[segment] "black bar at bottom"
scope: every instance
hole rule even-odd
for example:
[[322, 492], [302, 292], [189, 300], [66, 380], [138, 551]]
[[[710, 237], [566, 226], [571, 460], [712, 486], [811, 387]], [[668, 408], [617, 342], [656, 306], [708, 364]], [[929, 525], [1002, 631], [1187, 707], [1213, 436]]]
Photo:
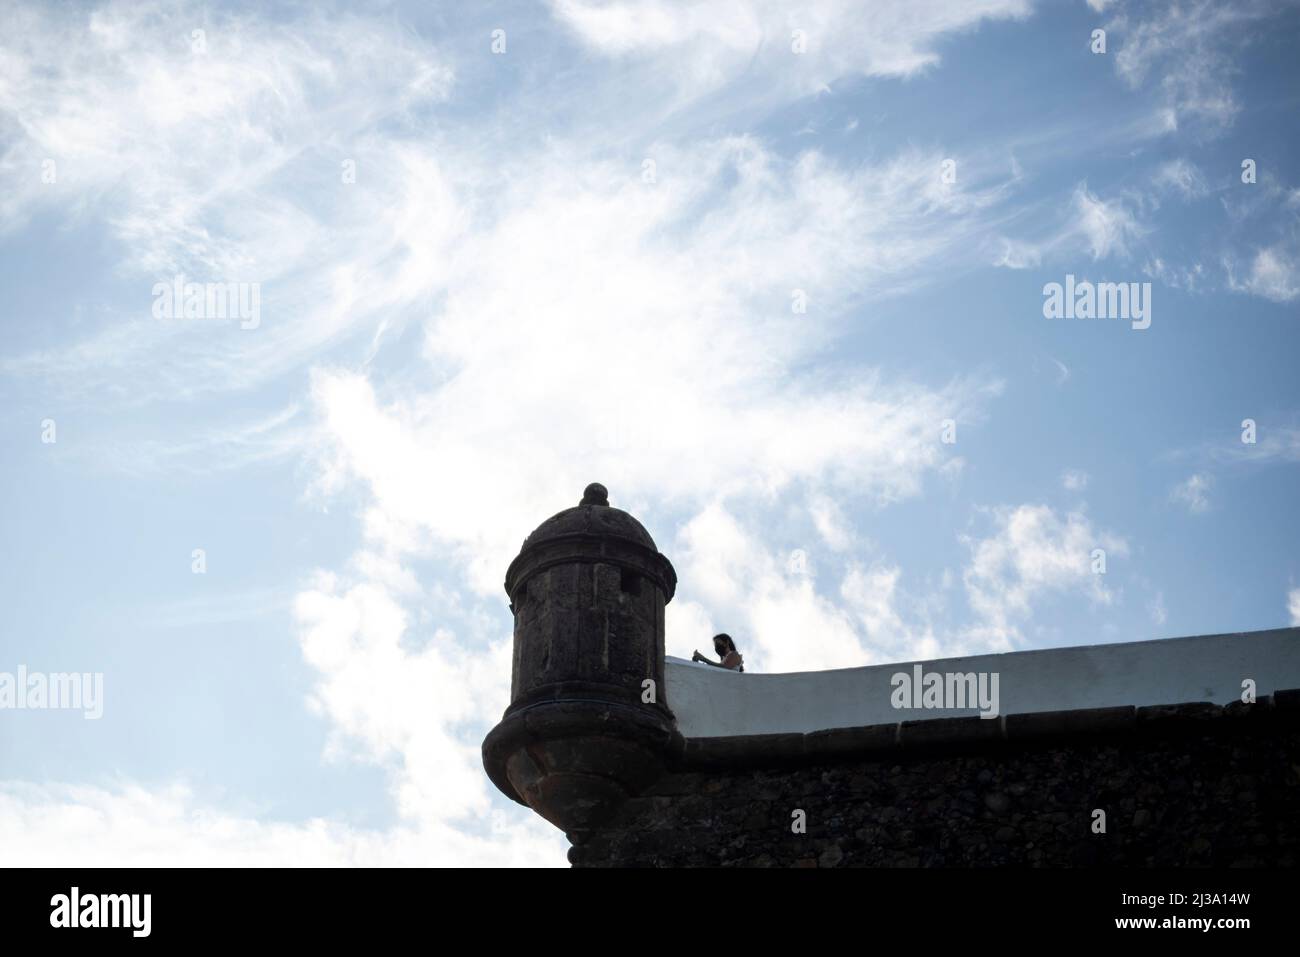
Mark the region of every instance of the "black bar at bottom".
[[482, 870], [118, 869], [0, 869], [0, 931], [6, 944], [25, 942], [147, 946], [152, 942], [339, 944], [409, 939], [412, 935], [482, 933], [486, 944], [511, 939], [532, 947], [644, 938], [660, 950], [681, 931], [719, 932], [731, 943], [786, 930], [805, 935], [808, 946], [827, 932], [848, 933], [866, 946], [877, 946], [899, 934], [923, 947], [945, 939], [976, 944], [1134, 938], [1137, 943], [1198, 937], [1222, 945], [1296, 939], [1295, 872], [1246, 870], [1116, 871], [1085, 870], [621, 871], [615, 873]]

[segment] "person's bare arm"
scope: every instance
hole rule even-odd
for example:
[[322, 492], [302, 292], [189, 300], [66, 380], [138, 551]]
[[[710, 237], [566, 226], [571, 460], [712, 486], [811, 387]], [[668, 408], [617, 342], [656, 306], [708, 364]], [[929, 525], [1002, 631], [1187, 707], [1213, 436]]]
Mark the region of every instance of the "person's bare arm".
[[715, 667], [728, 667], [721, 662], [714, 661], [706, 657], [697, 651], [695, 651], [691, 660]]
[[723, 668], [729, 670], [736, 670], [743, 662], [743, 658], [736, 652], [729, 652], [722, 661], [714, 661], [701, 654], [698, 650], [694, 652], [692, 660], [707, 664], [714, 667]]

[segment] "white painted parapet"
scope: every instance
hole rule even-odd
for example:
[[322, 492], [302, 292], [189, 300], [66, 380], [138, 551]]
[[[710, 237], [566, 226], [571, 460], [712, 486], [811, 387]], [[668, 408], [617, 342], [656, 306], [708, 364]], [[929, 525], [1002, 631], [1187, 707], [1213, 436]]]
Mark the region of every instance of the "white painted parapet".
[[1010, 714], [1105, 707], [1159, 705], [1201, 701], [1223, 704], [1242, 699], [1243, 680], [1253, 679], [1257, 697], [1300, 687], [1300, 627], [1266, 631], [1024, 651], [826, 671], [773, 674], [738, 673], [673, 657], [666, 658], [665, 680], [669, 706], [676, 715], [678, 729], [685, 738], [800, 732], [979, 714], [981, 709], [895, 708], [890, 702], [898, 684], [890, 682], [895, 674], [953, 674], [997, 675], [998, 714]]

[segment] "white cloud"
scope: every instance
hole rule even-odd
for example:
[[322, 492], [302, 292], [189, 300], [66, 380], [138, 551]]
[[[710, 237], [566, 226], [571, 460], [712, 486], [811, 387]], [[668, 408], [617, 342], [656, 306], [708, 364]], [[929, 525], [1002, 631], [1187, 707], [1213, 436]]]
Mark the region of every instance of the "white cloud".
[[1167, 620], [1167, 611], [1164, 602], [1164, 597], [1162, 592], [1158, 592], [1148, 603], [1147, 608], [1153, 622], [1159, 626], [1163, 626]]
[[0, 838], [8, 865], [36, 867], [224, 867], [447, 866], [530, 867], [563, 866], [566, 841], [554, 828], [534, 816], [494, 812], [482, 819], [474, 835], [433, 821], [381, 831], [357, 829], [335, 821], [317, 819], [294, 823], [268, 822], [200, 803], [183, 784], [149, 789], [133, 783], [110, 787], [29, 784], [0, 782]]
[[[451, 210], [437, 207], [446, 187], [441, 168], [379, 131], [396, 117], [443, 102], [454, 84], [451, 67], [396, 26], [344, 15], [298, 17], [291, 23], [211, 13], [188, 3], [153, 5], [109, 3], [84, 13], [18, 7], [0, 45], [0, 113], [7, 133], [0, 162], [7, 186], [0, 198], [0, 229], [15, 229], [46, 211], [70, 223], [102, 225], [119, 260], [109, 263], [136, 292], [135, 306], [119, 307], [74, 328], [78, 345], [6, 357], [6, 370], [46, 378], [67, 392], [109, 395], [137, 403], [250, 387], [305, 360], [385, 313], [392, 322], [415, 296], [402, 268], [439, 262], [457, 223]], [[262, 321], [256, 329], [238, 332], [209, 322], [163, 321], [151, 317], [153, 284], [179, 274], [195, 281], [260, 283]], [[346, 157], [358, 163], [357, 184], [343, 184], [340, 165]], [[206, 51], [191, 52], [190, 33], [201, 26], [206, 32]], [[55, 162], [56, 182], [41, 181], [44, 161]], [[350, 296], [361, 283], [365, 298]]]
[[1234, 290], [1261, 296], [1277, 303], [1289, 302], [1300, 296], [1300, 254], [1293, 243], [1280, 242], [1257, 251], [1250, 264], [1248, 273], [1241, 281], [1235, 278], [1231, 263], [1225, 263], [1229, 277], [1229, 286]]
[[[831, 599], [818, 593], [814, 577], [787, 571], [784, 554], [770, 549], [759, 536], [747, 529], [725, 508], [717, 504], [704, 509], [683, 527], [672, 549], [680, 580], [690, 583], [690, 591], [712, 610], [713, 620], [736, 639], [749, 670], [778, 671], [807, 671], [858, 666], [871, 663], [875, 657], [863, 644], [849, 615]], [[667, 634], [669, 653], [688, 658], [702, 636]]]
[[950, 630], [936, 631], [934, 620], [936, 613], [942, 610], [945, 583], [927, 586], [920, 598], [908, 594], [901, 585], [902, 571], [897, 565], [878, 560], [869, 564], [855, 562], [850, 564], [840, 586], [840, 595], [847, 609], [856, 619], [863, 632], [865, 644], [873, 650], [875, 661], [923, 660], [961, 655], [980, 649], [969, 644], [964, 634]]
[[488, 811], [489, 797], [478, 744], [459, 732], [463, 724], [485, 732], [509, 700], [510, 640], [507, 634], [485, 645], [463, 643], [445, 629], [436, 629], [415, 649], [410, 648], [410, 612], [389, 587], [373, 579], [344, 584], [334, 575], [321, 575], [313, 588], [298, 595], [295, 609], [304, 659], [319, 675], [312, 696], [313, 709], [328, 719], [332, 731], [331, 750], [340, 754], [354, 753], [391, 768], [397, 807], [405, 819], [452, 822]]
[[1256, 445], [1248, 445], [1239, 442], [1230, 447], [1231, 453], [1229, 457], [1237, 461], [1246, 460], [1265, 463], [1276, 462], [1300, 462], [1300, 428], [1281, 425], [1269, 425], [1257, 439]]
[[1249, 464], [1259, 466], [1300, 462], [1300, 426], [1283, 422], [1262, 420], [1255, 422], [1254, 443], [1241, 442], [1243, 426], [1216, 440], [1173, 451], [1166, 457], [1174, 461], [1190, 460], [1207, 467], [1223, 463], [1238, 465]]
[[1029, 618], [1034, 602], [1051, 593], [1079, 592], [1095, 603], [1108, 604], [1113, 600], [1102, 575], [1094, 572], [1093, 550], [1103, 549], [1107, 561], [1129, 554], [1127, 542], [1113, 533], [1096, 529], [1082, 512], [1074, 511], [1061, 516], [1048, 506], [1027, 504], [1016, 507], [1002, 507], [990, 510], [994, 533], [982, 539], [966, 538], [972, 558], [962, 574], [969, 602], [980, 623], [970, 633], [999, 651], [1012, 651], [1020, 637], [1019, 622]]
[[1296, 588], [1289, 591], [1288, 596], [1288, 610], [1290, 618], [1290, 625], [1293, 627], [1300, 627], [1300, 588]]
[[[716, 627], [711, 613], [700, 603], [679, 594], [665, 608], [666, 654], [689, 659], [695, 650], [711, 655], [711, 637], [725, 629]], [[758, 662], [751, 660], [748, 669], [753, 670]]]
[[999, 254], [992, 264], [996, 267], [1015, 269], [1024, 269], [1038, 266], [1041, 262], [1043, 249], [1031, 243], [1002, 237], [1000, 241], [1001, 249]]
[[1080, 182], [1073, 190], [1056, 227], [1048, 234], [1037, 240], [1012, 239], [1004, 236], [996, 237], [999, 251], [992, 261], [992, 266], [1013, 269], [1037, 268], [1049, 256], [1073, 255], [1082, 246], [1094, 260], [1116, 257], [1129, 257], [1133, 243], [1151, 231], [1124, 201], [1116, 198], [1104, 199], [1089, 190], [1086, 182]]
[[1199, 262], [1194, 263], [1189, 266], [1182, 266], [1167, 262], [1161, 256], [1155, 256], [1145, 262], [1142, 268], [1144, 274], [1168, 287], [1182, 289], [1191, 292], [1198, 291], [1203, 285], [1205, 270], [1203, 264]]
[[74, 453], [92, 465], [105, 466], [135, 477], [153, 477], [164, 473], [202, 475], [231, 471], [298, 456], [307, 439], [300, 415], [301, 407], [296, 403], [252, 419], [240, 419], [211, 426], [194, 428], [191, 436], [184, 439], [154, 437], [125, 439], [119, 434], [101, 436], [97, 433], [78, 445]]
[[1139, 88], [1154, 74], [1164, 106], [1165, 125], [1170, 129], [1178, 129], [1191, 123], [1198, 131], [1214, 136], [1230, 126], [1241, 108], [1230, 79], [1236, 71], [1234, 57], [1243, 41], [1241, 27], [1271, 13], [1276, 7], [1261, 0], [1245, 0], [1227, 5], [1203, 0], [1189, 4], [1157, 6], [1153, 15], [1145, 19], [1121, 17], [1106, 26], [1123, 38], [1113, 60], [1118, 74], [1130, 87]]
[[1062, 473], [1061, 478], [1062, 487], [1069, 491], [1080, 491], [1085, 490], [1089, 482], [1089, 474], [1081, 470], [1071, 469]]
[[[681, 581], [696, 598], [677, 622], [670, 619], [667, 636], [668, 652], [685, 658], [711, 635], [713, 622], [737, 640], [749, 670], [773, 672], [806, 671], [853, 667], [890, 661], [927, 659], [990, 650], [986, 644], [957, 629], [936, 630], [935, 617], [942, 610], [944, 583], [927, 586], [918, 599], [901, 588], [902, 569], [884, 559], [848, 561], [837, 587], [821, 587], [831, 573], [819, 573], [814, 560], [801, 569], [792, 567], [785, 552], [767, 542], [761, 527], [751, 527], [720, 504], [703, 509], [683, 526], [671, 549]], [[684, 634], [673, 629], [680, 620], [690, 627]], [[706, 627], [699, 606], [712, 610]]]
[[815, 527], [823, 542], [834, 551], [841, 552], [851, 547], [855, 542], [856, 537], [848, 520], [837, 502], [825, 495], [814, 495], [809, 504], [809, 511]]
[[878, 642], [896, 642], [905, 630], [896, 606], [896, 590], [902, 571], [896, 566], [879, 563], [868, 568], [858, 566], [852, 568], [842, 584], [841, 591], [845, 598], [849, 600], [869, 639]]
[[[343, 139], [411, 106], [445, 97], [453, 78], [447, 66], [433, 61], [399, 30], [347, 17], [307, 17], [290, 24], [211, 15], [195, 5], [109, 3], [81, 15], [29, 7], [11, 10], [0, 104], [14, 134], [2, 154], [5, 167], [25, 171], [0, 200], [5, 228], [17, 227], [33, 209], [76, 201], [101, 206], [129, 251], [146, 271], [204, 268], [223, 275], [254, 267], [266, 276], [297, 260], [318, 235], [311, 218], [268, 190], [296, 153], [319, 140], [321, 127], [329, 125], [331, 139]], [[41, 159], [57, 162], [56, 183], [41, 181]], [[193, 52], [189, 34], [199, 26], [205, 30], [205, 51]], [[326, 182], [337, 179], [338, 162], [331, 162]]]
[[[523, 531], [599, 477], [625, 505], [652, 493], [660, 501], [696, 508], [716, 497], [778, 494], [815, 479], [827, 494], [844, 490], [883, 503], [917, 494], [922, 475], [947, 461], [936, 430], [943, 418], [975, 419], [998, 383], [987, 380], [960, 381], [938, 390], [885, 381], [875, 369], [848, 376], [790, 375], [793, 365], [812, 363], [835, 339], [838, 317], [853, 299], [878, 295], [950, 246], [954, 236], [935, 237], [922, 225], [950, 201], [899, 185], [929, 181], [929, 170], [910, 161], [845, 174], [813, 153], [783, 164], [750, 139], [700, 143], [690, 151], [661, 150], [658, 183], [647, 185], [628, 168], [566, 154], [532, 161], [532, 170], [499, 198], [502, 216], [481, 232], [467, 234], [448, 269], [446, 307], [428, 326], [425, 354], [433, 389], [403, 381], [402, 402], [387, 404], [367, 378], [350, 372], [318, 372], [312, 392], [330, 448], [323, 488], [360, 479], [389, 528], [413, 528], [448, 546], [473, 569], [472, 580], [482, 592], [494, 591]], [[790, 312], [790, 289], [807, 289], [811, 304], [806, 315]], [[692, 214], [706, 196], [712, 209], [702, 220]], [[837, 534], [823, 508], [822, 534]]]
[[1213, 477], [1205, 473], [1195, 473], [1172, 489], [1170, 495], [1171, 501], [1184, 505], [1193, 513], [1202, 513], [1208, 510], [1209, 504], [1208, 493], [1213, 484]]
[[[1071, 377], [1071, 370], [1061, 361], [1049, 355], [1048, 359], [1056, 369], [1056, 385], [1063, 386]], [[1038, 367], [1035, 362], [1035, 369]]]
[[1133, 213], [1119, 200], [1103, 200], [1088, 190], [1086, 183], [1080, 183], [1072, 195], [1072, 213], [1070, 230], [1083, 238], [1095, 260], [1115, 255], [1126, 257], [1129, 253], [1129, 244], [1143, 235], [1147, 231], [1138, 221]]
[[[744, 84], [748, 98], [784, 99], [818, 91], [841, 77], [852, 75], [906, 77], [938, 64], [937, 44], [946, 35], [977, 27], [982, 21], [1026, 17], [1032, 8], [1029, 0], [887, 0], [864, 6], [845, 0], [819, 0], [794, 7], [774, 0], [618, 0], [609, 4], [584, 0], [550, 0], [555, 15], [582, 42], [605, 56], [647, 58], [659, 83], [676, 84], [681, 96], [695, 97], [727, 88], [728, 94], [739, 95], [731, 84]], [[796, 29], [806, 38], [806, 53], [794, 53]]]
[[1179, 158], [1162, 164], [1157, 170], [1153, 178], [1154, 184], [1164, 190], [1178, 193], [1184, 199], [1200, 198], [1208, 193], [1208, 187], [1204, 175], [1196, 165], [1185, 159]]

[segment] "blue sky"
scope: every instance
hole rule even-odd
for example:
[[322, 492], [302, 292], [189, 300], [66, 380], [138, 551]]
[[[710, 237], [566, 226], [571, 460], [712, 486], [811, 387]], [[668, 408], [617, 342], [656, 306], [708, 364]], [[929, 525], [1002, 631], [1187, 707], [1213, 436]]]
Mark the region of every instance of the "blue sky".
[[[347, 863], [563, 865], [563, 836], [494, 792], [480, 768], [479, 744], [508, 702], [511, 621], [500, 581], [523, 536], [597, 480], [647, 525], [681, 577], [668, 617], [668, 652], [687, 657], [719, 629], [735, 635], [751, 671], [813, 670], [939, 656], [1300, 625], [1300, 387], [1300, 196], [1295, 49], [1300, 9], [1292, 3], [1033, 3], [1028, 0], [779, 3], [555, 0], [545, 5], [211, 6], [184, 4], [6, 5], [0, 49], [0, 266], [5, 336], [0, 352], [3, 534], [0, 671], [103, 672], [104, 717], [90, 722], [74, 711], [0, 710], [0, 846], [11, 863]], [[1044, 285], [1077, 281], [1150, 284], [1151, 323], [1044, 317]], [[257, 321], [158, 317], [156, 288], [176, 278], [258, 288]]]

